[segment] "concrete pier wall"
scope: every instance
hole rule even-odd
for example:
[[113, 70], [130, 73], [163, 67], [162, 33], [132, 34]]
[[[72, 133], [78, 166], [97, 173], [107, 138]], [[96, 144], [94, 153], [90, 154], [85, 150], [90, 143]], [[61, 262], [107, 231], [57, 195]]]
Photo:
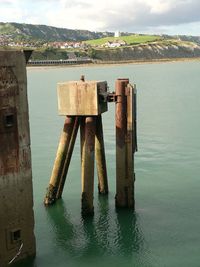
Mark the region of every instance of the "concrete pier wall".
[[[31, 166], [30, 135], [29, 130], [29, 120], [27, 94], [26, 61], [23, 51], [8, 51], [0, 50], [0, 267], [8, 266], [9, 262], [13, 261], [17, 261], [27, 257], [35, 255], [34, 219], [33, 208], [32, 171]], [[15, 258], [18, 253], [19, 255]]]

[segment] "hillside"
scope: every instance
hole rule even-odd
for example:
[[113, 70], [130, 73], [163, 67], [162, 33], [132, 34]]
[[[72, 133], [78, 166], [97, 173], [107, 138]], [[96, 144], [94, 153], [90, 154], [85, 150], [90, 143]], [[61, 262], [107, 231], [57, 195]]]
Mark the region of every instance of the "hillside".
[[110, 49], [93, 49], [93, 54], [96, 60], [106, 62], [132, 61], [141, 61], [162, 60], [168, 60], [182, 58], [195, 58], [200, 57], [200, 45], [190, 42], [177, 41], [169, 40], [165, 40], [161, 41], [137, 45], [118, 48]]
[[179, 35], [175, 36], [163, 35], [149, 35], [141, 34], [121, 33], [121, 37], [114, 37], [114, 33], [110, 32], [93, 32], [85, 30], [76, 30], [59, 28], [43, 25], [22, 24], [18, 23], [0, 23], [0, 45], [6, 48], [23, 49], [33, 49], [34, 51], [31, 58], [33, 60], [50, 60], [55, 59], [59, 60], [71, 58], [73, 53], [73, 58], [79, 57], [84, 58], [91, 58], [100, 62], [136, 61], [184, 58], [189, 58], [200, 57], [200, 36], [191, 36]]
[[24, 24], [16, 23], [4, 23], [0, 22], [0, 35], [6, 36], [11, 39], [15, 41], [27, 40], [34, 41], [67, 41], [65, 40], [72, 41], [79, 41], [93, 39], [101, 38], [109, 36], [113, 36], [113, 33], [109, 32], [93, 32], [85, 30], [76, 30], [61, 28], [51, 27], [53, 26], [41, 25]]
[[85, 41], [85, 43], [86, 43], [93, 46], [98, 46], [103, 45], [108, 42], [116, 42], [120, 40], [125, 42], [128, 45], [133, 45], [142, 43], [151, 42], [163, 39], [160, 36], [152, 35], [133, 34], [131, 35], [116, 37], [107, 37], [91, 40]]
[[200, 36], [193, 36], [179, 35], [180, 36], [176, 36], [181, 40], [184, 41], [188, 41], [193, 42], [199, 44], [200, 44]]

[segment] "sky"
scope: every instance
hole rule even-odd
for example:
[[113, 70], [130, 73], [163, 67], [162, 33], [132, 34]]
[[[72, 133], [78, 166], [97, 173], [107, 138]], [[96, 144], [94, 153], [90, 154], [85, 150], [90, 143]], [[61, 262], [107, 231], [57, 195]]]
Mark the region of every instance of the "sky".
[[174, 35], [178, 34], [195, 35], [200, 36], [200, 0], [115, 0], [0, 0], [0, 22], [16, 22], [23, 23], [40, 24], [71, 29], [82, 29], [94, 31], [119, 31], [137, 33], [166, 34], [170, 34]]

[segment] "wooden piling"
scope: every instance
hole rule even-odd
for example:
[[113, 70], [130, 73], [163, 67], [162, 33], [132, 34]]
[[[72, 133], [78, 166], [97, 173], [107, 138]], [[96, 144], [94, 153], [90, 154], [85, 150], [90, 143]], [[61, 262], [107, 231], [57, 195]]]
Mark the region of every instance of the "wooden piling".
[[61, 134], [60, 141], [59, 143], [55, 161], [50, 180], [49, 186], [47, 190], [47, 193], [45, 197], [44, 202], [45, 205], [49, 205], [53, 204], [56, 200], [56, 196], [58, 192], [58, 188], [62, 174], [63, 168], [66, 158], [67, 153], [71, 139], [71, 137], [75, 122], [75, 117], [71, 117], [67, 116], [65, 121], [63, 130]]
[[82, 160], [81, 158], [82, 176], [82, 215], [86, 215], [93, 214], [94, 212], [93, 201], [94, 179], [94, 154], [96, 125], [96, 117], [94, 116], [92, 117], [86, 117], [82, 119], [81, 128], [81, 146], [82, 150], [81, 152]]
[[75, 117], [75, 120], [72, 133], [71, 135], [71, 139], [69, 145], [66, 155], [65, 161], [64, 163], [62, 172], [56, 196], [56, 199], [58, 199], [62, 197], [62, 194], [64, 186], [68, 171], [71, 159], [71, 158], [73, 151], [76, 139], [79, 126], [79, 117]]
[[107, 110], [107, 102], [116, 102], [116, 198], [116, 207], [123, 207], [134, 208], [134, 182], [135, 178], [134, 171], [134, 153], [137, 149], [136, 126], [136, 95], [133, 86], [130, 85], [128, 79], [118, 79], [116, 82], [116, 92], [107, 94], [107, 82], [86, 82], [83, 75], [80, 82], [74, 82], [60, 83], [58, 86], [58, 98], [59, 114], [64, 115], [68, 114], [61, 137], [48, 189], [44, 202], [47, 205], [54, 203], [56, 199], [61, 198], [69, 166], [77, 134], [80, 124], [81, 150], [82, 208], [82, 215], [94, 214], [93, 200], [94, 190], [94, 156], [96, 159], [98, 177], [98, 184], [99, 194], [108, 194], [108, 184], [104, 144], [102, 120], [101, 114]]
[[107, 175], [106, 160], [105, 156], [104, 139], [103, 134], [102, 117], [100, 114], [96, 119], [96, 126], [95, 145], [95, 154], [97, 170], [98, 178], [98, 189], [100, 194], [108, 194], [108, 184]]
[[131, 130], [133, 125], [132, 120], [132, 92], [130, 97], [127, 88], [129, 81], [128, 79], [118, 79], [115, 84], [116, 90], [116, 199], [116, 207], [134, 207], [134, 186], [133, 188], [134, 183], [133, 174], [133, 151]]

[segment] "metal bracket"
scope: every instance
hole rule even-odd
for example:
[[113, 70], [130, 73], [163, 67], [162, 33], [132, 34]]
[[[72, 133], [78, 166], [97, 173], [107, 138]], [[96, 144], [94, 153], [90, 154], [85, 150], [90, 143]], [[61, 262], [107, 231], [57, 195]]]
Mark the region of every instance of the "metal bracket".
[[116, 102], [117, 101], [117, 97], [115, 93], [116, 92], [111, 92], [113, 93], [108, 93], [107, 97], [107, 101], [110, 102]]

